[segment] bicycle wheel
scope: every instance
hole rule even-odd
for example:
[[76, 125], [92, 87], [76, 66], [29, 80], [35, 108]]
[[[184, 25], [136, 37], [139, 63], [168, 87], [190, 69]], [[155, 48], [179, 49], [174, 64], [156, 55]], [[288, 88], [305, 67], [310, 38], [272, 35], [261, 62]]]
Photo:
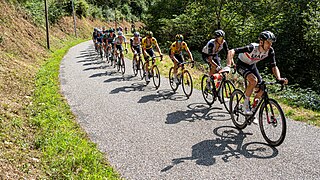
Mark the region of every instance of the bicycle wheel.
[[132, 65], [134, 76], [137, 76], [138, 72], [138, 65], [136, 60], [132, 60]]
[[244, 129], [247, 125], [246, 121], [246, 117], [243, 113], [243, 106], [245, 98], [245, 97], [244, 93], [240, 90], [239, 89], [235, 89], [231, 95], [229, 105], [230, 113], [233, 124], [239, 129]]
[[121, 63], [120, 58], [118, 55], [116, 62], [114, 63], [116, 63], [117, 71], [120, 72], [120, 68], [121, 64], [119, 63]]
[[188, 99], [190, 97], [193, 91], [193, 83], [192, 78], [188, 70], [184, 70], [182, 74], [182, 87], [184, 92]]
[[141, 78], [141, 81], [143, 79], [145, 74], [144, 68], [144, 64], [141, 59], [138, 63], [138, 68], [139, 74]]
[[153, 65], [152, 70], [152, 76], [154, 85], [157, 90], [160, 86], [160, 73], [158, 67], [155, 65]]
[[212, 84], [211, 80], [210, 82], [209, 76], [205, 74], [206, 75], [203, 75], [201, 83], [201, 89], [203, 97], [207, 104], [211, 106], [213, 104], [215, 100], [215, 96], [213, 95], [213, 91], [212, 91], [214, 84]]
[[234, 84], [230, 81], [229, 80], [225, 80], [221, 85], [221, 92], [222, 102], [224, 105], [227, 111], [230, 113], [229, 105], [230, 99], [232, 93], [235, 89], [235, 88]]
[[103, 51], [101, 45], [100, 47], [100, 56], [103, 61]]
[[170, 86], [175, 93], [178, 88], [178, 84], [175, 83], [173, 77], [174, 79], [174, 75], [173, 72], [174, 68], [172, 66], [169, 71], [169, 82]]
[[269, 144], [272, 146], [279, 146], [284, 141], [286, 134], [286, 120], [282, 109], [278, 103], [273, 99], [269, 99], [268, 102], [263, 102], [263, 103], [260, 108], [259, 115], [259, 124], [261, 132], [264, 138], [267, 142]]
[[121, 64], [120, 62], [121, 72], [123, 75], [125, 72], [125, 63], [124, 58], [120, 58], [121, 62], [120, 60]]

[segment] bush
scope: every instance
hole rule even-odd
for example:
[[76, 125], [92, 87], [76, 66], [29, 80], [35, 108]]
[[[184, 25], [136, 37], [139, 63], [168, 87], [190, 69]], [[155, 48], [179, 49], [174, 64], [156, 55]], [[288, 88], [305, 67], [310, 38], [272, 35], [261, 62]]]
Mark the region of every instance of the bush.
[[81, 0], [77, 1], [75, 5], [76, 13], [80, 18], [83, 17], [87, 17], [89, 8], [89, 4], [84, 0]]

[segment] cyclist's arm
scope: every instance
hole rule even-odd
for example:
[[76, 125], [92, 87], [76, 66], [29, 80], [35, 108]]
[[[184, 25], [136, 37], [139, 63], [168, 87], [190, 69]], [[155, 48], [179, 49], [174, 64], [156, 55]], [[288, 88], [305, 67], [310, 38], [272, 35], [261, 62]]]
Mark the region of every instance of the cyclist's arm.
[[229, 49], [227, 42], [228, 41], [224, 41], [223, 48], [224, 49], [226, 53], [228, 53]]
[[133, 54], [135, 53], [135, 50], [133, 48], [133, 41], [134, 40], [130, 39], [130, 47]]
[[252, 44], [249, 45], [244, 47], [232, 49], [228, 51], [227, 58], [227, 66], [232, 67], [230, 66], [234, 65], [234, 63], [233, 58], [236, 53], [239, 54], [239, 53], [252, 52], [254, 48]]
[[189, 56], [191, 60], [191, 62], [194, 62], [192, 54], [190, 50], [187, 45], [186, 43], [185, 45], [185, 49]]

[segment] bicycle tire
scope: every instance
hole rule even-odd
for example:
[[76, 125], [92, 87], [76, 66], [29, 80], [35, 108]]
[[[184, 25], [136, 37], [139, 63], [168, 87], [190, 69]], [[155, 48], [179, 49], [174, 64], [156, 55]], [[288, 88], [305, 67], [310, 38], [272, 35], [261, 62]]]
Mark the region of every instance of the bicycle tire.
[[158, 67], [155, 65], [153, 65], [152, 70], [152, 77], [155, 88], [158, 89], [160, 86], [160, 73]]
[[235, 85], [229, 80], [225, 80], [221, 85], [221, 97], [222, 103], [223, 103], [225, 107], [228, 112], [229, 114], [230, 112], [229, 106], [230, 98], [232, 93], [235, 89]]
[[[286, 120], [283, 111], [281, 107], [277, 102], [276, 100], [272, 99], [268, 99], [268, 101], [263, 102], [263, 103], [260, 108], [259, 115], [259, 126], [264, 139], [266, 140], [269, 145], [274, 146], [278, 146], [282, 144], [285, 138], [286, 134]], [[280, 133], [275, 137], [277, 138], [271, 138], [269, 133], [268, 132], [268, 128], [272, 128], [270, 132], [275, 132], [274, 128], [279, 126], [279, 123], [282, 123], [282, 127], [280, 127]], [[277, 115], [277, 118], [274, 116]]]
[[116, 62], [117, 71], [120, 72], [120, 66], [121, 60], [120, 62], [120, 57], [118, 56], [116, 61], [115, 64]]
[[134, 76], [137, 76], [138, 72], [138, 64], [137, 60], [132, 59], [134, 60], [132, 60], [132, 64], [133, 72]]
[[[205, 74], [204, 74], [201, 81], [201, 89], [203, 97], [207, 104], [211, 106], [214, 103], [215, 99], [214, 95], [213, 94], [212, 90], [208, 89], [207, 87], [207, 83], [209, 76]], [[211, 83], [211, 82], [209, 83], [212, 88], [215, 85]]]
[[178, 84], [175, 83], [173, 78], [174, 78], [173, 72], [174, 68], [172, 66], [169, 71], [169, 83], [171, 88], [175, 93], [178, 88]]
[[192, 77], [188, 70], [184, 70], [182, 73], [182, 87], [183, 91], [185, 94], [188, 99], [191, 95], [193, 91], [193, 84]]
[[239, 89], [235, 89], [231, 95], [229, 105], [230, 113], [233, 124], [239, 129], [243, 129], [247, 126], [246, 117], [243, 113], [243, 105], [245, 97], [244, 93], [240, 90]]
[[121, 64], [120, 62], [121, 72], [123, 74], [125, 74], [125, 63], [124, 58], [120, 58], [121, 62], [120, 60]]

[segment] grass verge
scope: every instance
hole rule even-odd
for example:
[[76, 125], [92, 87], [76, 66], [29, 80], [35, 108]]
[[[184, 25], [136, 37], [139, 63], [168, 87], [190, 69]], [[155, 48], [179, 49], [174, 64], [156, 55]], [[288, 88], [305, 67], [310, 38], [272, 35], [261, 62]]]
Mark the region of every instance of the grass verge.
[[69, 106], [59, 92], [59, 73], [60, 63], [63, 57], [67, 52], [69, 48], [83, 41], [73, 39], [72, 41], [68, 41], [62, 49], [54, 50], [50, 57], [38, 72], [36, 78], [36, 87], [34, 92], [32, 104], [29, 108], [31, 122], [37, 127], [36, 140], [36, 147], [42, 151], [42, 156], [41, 160], [45, 173], [53, 179], [119, 179], [119, 175], [110, 167], [105, 159], [104, 154], [99, 151], [94, 143], [91, 142], [84, 131], [80, 127], [76, 121], [74, 116], [71, 111]]

